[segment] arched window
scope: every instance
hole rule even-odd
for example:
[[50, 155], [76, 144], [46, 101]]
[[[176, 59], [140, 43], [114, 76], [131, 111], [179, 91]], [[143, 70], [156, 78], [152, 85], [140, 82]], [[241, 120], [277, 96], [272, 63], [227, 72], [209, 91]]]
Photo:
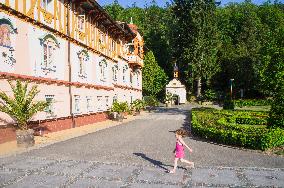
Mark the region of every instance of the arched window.
[[126, 65], [123, 67], [123, 81], [125, 84], [127, 80], [126, 79], [126, 75], [128, 74], [126, 74], [129, 67]]
[[6, 19], [2, 18], [4, 19], [0, 19], [0, 59], [0, 63], [2, 63], [2, 62], [8, 65], [10, 65], [10, 67], [14, 67], [12, 66], [16, 63], [15, 56], [15, 51], [14, 47], [15, 43], [15, 36], [12, 35], [17, 34], [17, 29], [15, 29], [10, 21], [11, 20]]
[[6, 47], [11, 47], [11, 39], [10, 37], [11, 29], [10, 25], [6, 24], [1, 24], [0, 27], [0, 45]]
[[13, 34], [17, 33], [17, 29], [14, 29], [12, 23], [7, 19], [0, 19], [0, 46], [11, 48], [12, 47], [11, 38], [11, 34]]
[[83, 50], [77, 53], [79, 62], [79, 76], [82, 77], [86, 78], [87, 77], [86, 70], [86, 65], [89, 60], [89, 56], [86, 50]]
[[48, 72], [52, 71], [55, 72], [56, 66], [55, 62], [56, 54], [56, 53], [59, 48], [59, 44], [56, 39], [53, 35], [47, 34], [44, 38], [40, 39], [42, 47], [43, 47], [43, 60], [41, 65], [42, 69], [47, 71]]
[[100, 72], [100, 80], [102, 81], [106, 81], [107, 77], [106, 74], [107, 76], [107, 61], [104, 59], [99, 62]]
[[113, 77], [113, 81], [116, 82], [117, 80], [117, 78], [118, 66], [116, 65], [115, 64], [112, 68]]

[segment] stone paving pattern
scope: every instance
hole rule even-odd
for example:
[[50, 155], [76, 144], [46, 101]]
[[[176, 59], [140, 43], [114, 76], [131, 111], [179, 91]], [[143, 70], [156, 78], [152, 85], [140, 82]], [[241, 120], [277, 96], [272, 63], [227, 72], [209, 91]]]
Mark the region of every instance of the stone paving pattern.
[[170, 174], [160, 167], [118, 164], [110, 163], [104, 163], [92, 161], [56, 160], [52, 160], [44, 158], [40, 158], [26, 157], [19, 159], [12, 157], [8, 159], [1, 159], [0, 164], [0, 187], [6, 187], [11, 188], [20, 187], [24, 188], [37, 187], [100, 187], [123, 187], [146, 188], [164, 187], [168, 188], [187, 187], [284, 187], [284, 169], [251, 168], [207, 167], [199, 167], [192, 169], [178, 169], [175, 174]]
[[181, 163], [175, 174], [170, 174], [165, 171], [172, 168], [173, 158], [172, 152], [175, 142], [174, 135], [171, 131], [183, 126], [188, 126], [189, 118], [188, 114], [189, 106], [177, 109], [161, 109], [146, 116], [140, 116], [134, 121], [125, 123], [121, 125], [89, 134], [23, 153], [0, 158], [0, 187], [28, 187], [98, 187], [107, 188], [116, 187], [153, 188], [164, 187], [162, 188], [194, 187], [198, 188], [207, 187], [284, 187], [284, 158], [279, 156], [271, 156], [255, 151], [225, 146], [203, 141], [193, 137], [184, 139], [195, 151], [190, 155], [186, 154], [189, 159], [195, 162], [196, 166], [194, 169], [186, 169]]

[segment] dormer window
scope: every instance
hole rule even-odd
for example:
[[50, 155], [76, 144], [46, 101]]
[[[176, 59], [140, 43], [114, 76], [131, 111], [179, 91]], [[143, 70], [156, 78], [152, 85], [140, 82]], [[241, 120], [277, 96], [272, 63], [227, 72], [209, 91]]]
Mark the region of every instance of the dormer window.
[[44, 10], [48, 11], [51, 11], [52, 5], [52, 0], [41, 0], [41, 6]]
[[134, 54], [134, 45], [132, 44], [130, 45], [129, 46], [129, 54]]
[[80, 14], [82, 15], [78, 15], [78, 30], [82, 32], [86, 31], [85, 30], [85, 14]]
[[111, 50], [114, 51], [116, 51], [116, 41], [112, 40], [111, 46]]
[[99, 41], [101, 45], [104, 45], [105, 41], [105, 37], [106, 37], [104, 32], [103, 31], [99, 31], [100, 35], [100, 37]]

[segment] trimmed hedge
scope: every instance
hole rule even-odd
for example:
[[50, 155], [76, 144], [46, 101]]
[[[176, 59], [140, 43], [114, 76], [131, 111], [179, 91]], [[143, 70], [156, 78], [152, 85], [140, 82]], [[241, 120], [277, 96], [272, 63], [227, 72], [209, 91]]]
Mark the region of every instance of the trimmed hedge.
[[251, 118], [254, 117], [263, 116], [263, 119], [267, 120], [267, 115], [264, 113], [254, 113], [235, 111], [222, 110], [204, 109], [192, 109], [192, 120], [191, 122], [193, 134], [219, 143], [244, 147], [254, 149], [259, 149], [264, 150], [278, 146], [284, 145], [284, 130], [279, 128], [273, 129], [268, 128], [262, 124], [256, 126], [254, 121], [247, 122], [254, 125], [246, 124], [236, 124], [237, 119], [242, 116]]
[[236, 107], [252, 106], [268, 106], [272, 104], [272, 100], [270, 99], [245, 99], [243, 100], [235, 100], [234, 102]]
[[224, 99], [223, 109], [228, 110], [233, 110], [235, 108], [235, 104], [233, 100], [229, 99], [225, 100]]
[[278, 127], [284, 129], [284, 91], [280, 92], [276, 95], [272, 104], [271, 110], [270, 110], [269, 114], [268, 123], [270, 127]]

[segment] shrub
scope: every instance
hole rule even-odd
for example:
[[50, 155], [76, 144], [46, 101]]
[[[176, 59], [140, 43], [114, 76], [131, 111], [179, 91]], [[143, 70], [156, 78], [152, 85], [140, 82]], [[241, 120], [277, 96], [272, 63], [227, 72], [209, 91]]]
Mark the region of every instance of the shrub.
[[239, 107], [250, 106], [267, 106], [271, 105], [272, 101], [271, 99], [245, 99], [243, 100], [235, 100], [234, 103], [235, 101], [235, 106]]
[[158, 103], [157, 99], [153, 96], [145, 96], [144, 99], [146, 105], [152, 107], [154, 107], [158, 105]]
[[234, 110], [235, 106], [234, 101], [230, 99], [226, 99], [225, 101], [224, 99], [223, 109], [228, 110]]
[[136, 100], [132, 102], [131, 107], [131, 108], [137, 112], [138, 112], [145, 107], [145, 102], [143, 100], [137, 99]]
[[215, 91], [211, 89], [209, 89], [205, 91], [203, 98], [203, 100], [208, 101], [216, 101], [217, 100], [217, 96]]
[[[275, 129], [270, 129], [263, 125], [264, 121], [266, 121], [267, 115], [263, 112], [249, 112], [221, 110], [203, 109], [195, 110], [195, 108], [192, 112], [192, 130], [193, 134], [219, 143], [240, 146], [253, 149], [259, 149], [263, 150], [274, 147], [284, 145], [284, 130], [279, 128]], [[256, 122], [255, 120], [250, 121], [246, 123], [251, 123], [254, 125], [246, 124], [238, 124], [235, 122], [242, 118], [245, 119], [255, 119], [259, 118], [264, 120], [259, 120], [261, 124], [260, 126], [255, 126]]]
[[271, 127], [275, 127], [284, 128], [284, 92], [279, 92], [275, 97], [273, 101], [269, 115], [268, 121], [268, 125]]
[[126, 102], [120, 102], [116, 101], [112, 104], [111, 111], [112, 112], [116, 112], [118, 113], [127, 112], [129, 107], [128, 108], [128, 103]]

